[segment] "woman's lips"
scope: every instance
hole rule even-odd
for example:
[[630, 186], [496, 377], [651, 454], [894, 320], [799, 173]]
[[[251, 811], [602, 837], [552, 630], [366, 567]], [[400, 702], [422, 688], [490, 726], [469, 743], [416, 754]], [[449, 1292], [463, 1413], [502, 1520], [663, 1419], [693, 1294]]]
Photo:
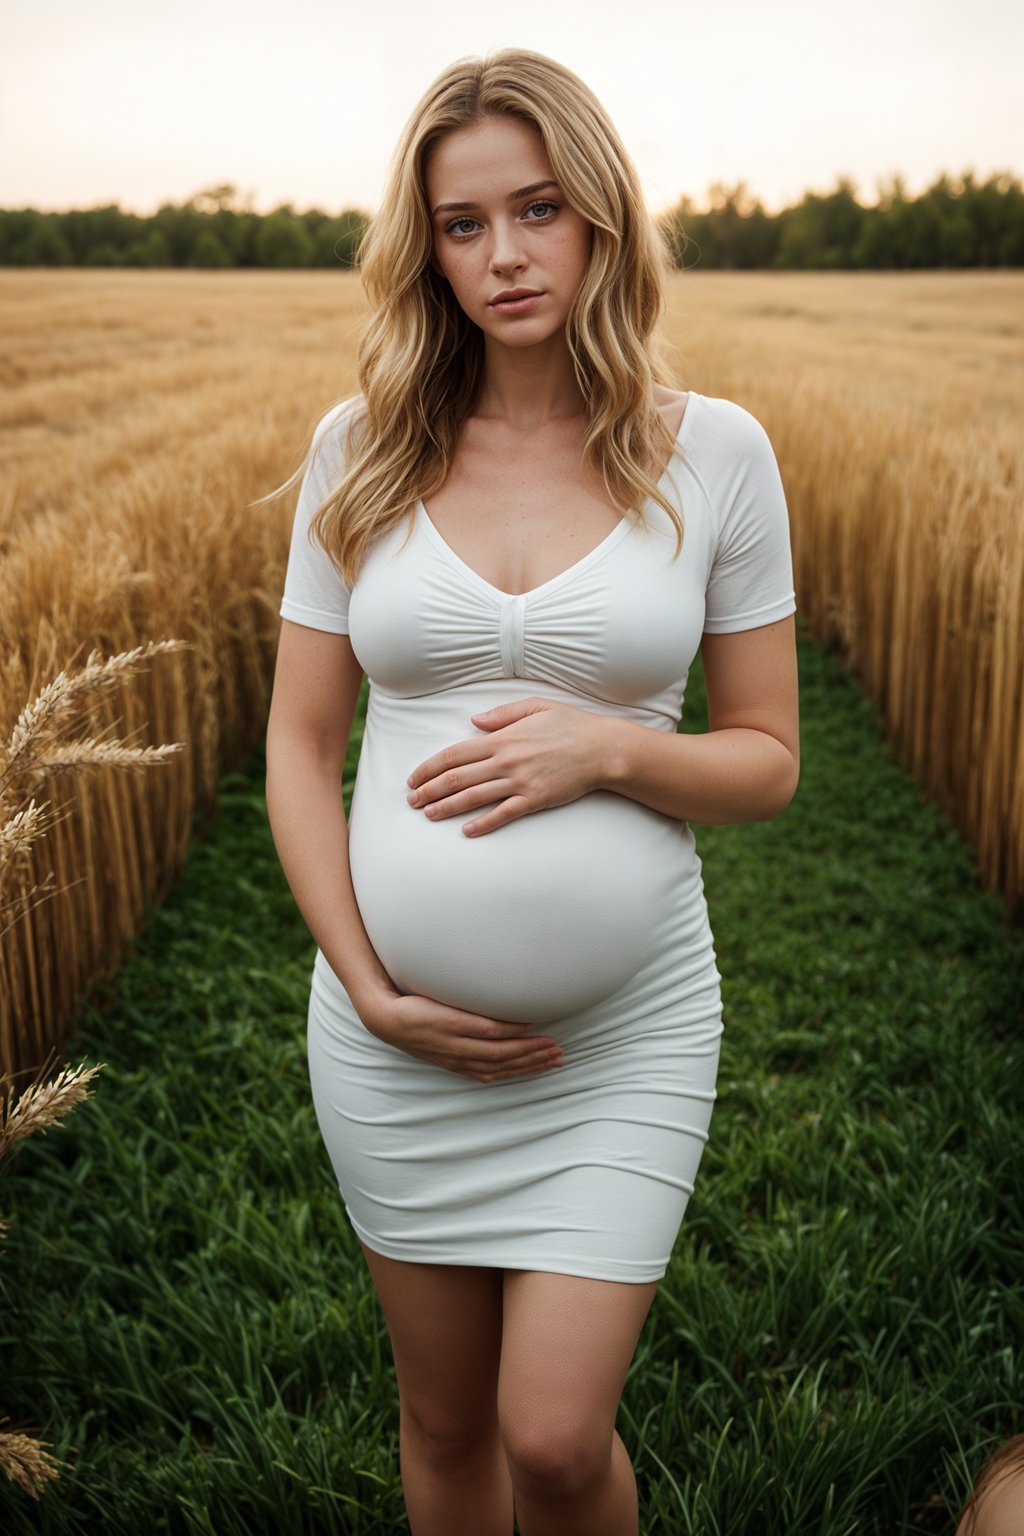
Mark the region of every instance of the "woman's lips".
[[524, 312], [532, 307], [543, 298], [544, 294], [536, 294], [520, 298], [492, 303], [490, 307], [501, 313], [514, 314]]

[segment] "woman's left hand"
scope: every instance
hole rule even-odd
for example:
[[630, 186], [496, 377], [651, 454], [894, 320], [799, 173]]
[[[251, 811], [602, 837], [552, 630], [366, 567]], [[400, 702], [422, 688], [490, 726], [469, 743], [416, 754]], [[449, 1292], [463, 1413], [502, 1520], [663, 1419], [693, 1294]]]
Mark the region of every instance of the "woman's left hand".
[[433, 820], [474, 811], [482, 805], [493, 805], [490, 811], [461, 828], [468, 835], [481, 835], [537, 810], [565, 804], [599, 787], [609, 718], [566, 704], [533, 697], [507, 703], [469, 717], [487, 734], [454, 743], [420, 763], [409, 776], [409, 802]]

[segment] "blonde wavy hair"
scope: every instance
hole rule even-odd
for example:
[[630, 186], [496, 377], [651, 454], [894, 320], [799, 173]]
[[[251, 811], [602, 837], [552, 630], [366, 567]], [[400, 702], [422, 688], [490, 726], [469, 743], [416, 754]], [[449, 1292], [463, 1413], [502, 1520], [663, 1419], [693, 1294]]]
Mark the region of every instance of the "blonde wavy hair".
[[[483, 56], [458, 59], [434, 80], [413, 110], [392, 155], [381, 205], [358, 244], [356, 263], [373, 309], [358, 342], [358, 377], [363, 399], [344, 415], [347, 436], [343, 477], [316, 510], [308, 535], [317, 539], [352, 586], [369, 544], [444, 485], [452, 466], [460, 428], [475, 406], [484, 366], [483, 333], [466, 315], [430, 261], [434, 239], [424, 176], [429, 155], [444, 136], [504, 113], [538, 129], [555, 176], [568, 201], [593, 227], [590, 262], [566, 321], [566, 337], [588, 417], [582, 464], [600, 473], [610, 502], [636, 523], [644, 524], [643, 506], [649, 498], [664, 508], [676, 527], [676, 558], [682, 549], [683, 523], [676, 506], [659, 490], [667, 453], [681, 453], [654, 400], [654, 385], [674, 385], [667, 344], [656, 330], [666, 306], [666, 278], [673, 269], [672, 255], [646, 207], [638, 175], [607, 113], [587, 85], [568, 68], [537, 51], [506, 47]], [[303, 461], [275, 497], [304, 473], [318, 446], [315, 434]]]

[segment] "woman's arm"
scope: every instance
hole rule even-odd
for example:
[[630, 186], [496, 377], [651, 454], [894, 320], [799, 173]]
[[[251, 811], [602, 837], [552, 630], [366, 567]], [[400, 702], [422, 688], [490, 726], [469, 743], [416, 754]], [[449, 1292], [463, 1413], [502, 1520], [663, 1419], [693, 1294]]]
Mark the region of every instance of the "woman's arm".
[[799, 778], [798, 681], [794, 615], [773, 623], [741, 632], [703, 635], [701, 650], [708, 703], [709, 731], [701, 734], [669, 734], [608, 716], [599, 716], [603, 738], [596, 785], [628, 796], [676, 819], [710, 825], [772, 819], [792, 800]]
[[268, 815], [277, 853], [294, 898], [318, 946], [360, 1013], [383, 993], [396, 991], [368, 939], [355, 899], [348, 863], [348, 830], [342, 795], [342, 778], [349, 737], [363, 676], [348, 638], [282, 619], [266, 742]]

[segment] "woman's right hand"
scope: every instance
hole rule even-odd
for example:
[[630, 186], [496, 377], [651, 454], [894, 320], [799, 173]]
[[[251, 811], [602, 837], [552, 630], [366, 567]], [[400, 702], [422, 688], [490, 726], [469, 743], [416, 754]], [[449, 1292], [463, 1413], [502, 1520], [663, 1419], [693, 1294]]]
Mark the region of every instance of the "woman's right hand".
[[532, 1074], [563, 1064], [561, 1047], [551, 1036], [534, 1034], [535, 1024], [501, 1021], [444, 1004], [426, 996], [396, 993], [376, 996], [371, 1004], [365, 1004], [358, 1014], [365, 1027], [379, 1039], [415, 1057], [486, 1084]]

